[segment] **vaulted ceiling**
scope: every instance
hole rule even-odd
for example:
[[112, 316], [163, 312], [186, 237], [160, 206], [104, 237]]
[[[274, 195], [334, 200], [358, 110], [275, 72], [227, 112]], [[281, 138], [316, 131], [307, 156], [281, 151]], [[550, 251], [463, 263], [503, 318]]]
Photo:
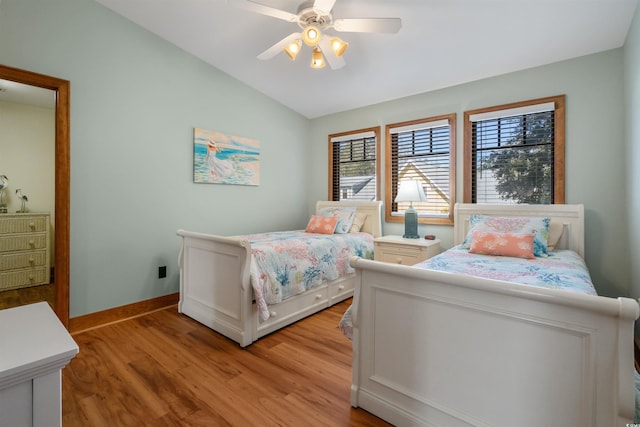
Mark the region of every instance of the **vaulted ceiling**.
[[[623, 46], [638, 0], [337, 0], [333, 9], [334, 18], [402, 18], [402, 29], [396, 34], [352, 33], [342, 32], [339, 36], [350, 44], [344, 56], [347, 65], [337, 70], [309, 68], [311, 49], [305, 46], [294, 63], [283, 52], [267, 61], [255, 57], [289, 34], [300, 30], [297, 24], [244, 10], [225, 0], [96, 0], [101, 4], [239, 80], [309, 118], [321, 116], [480, 79], [594, 53]], [[302, 0], [255, 0], [259, 3], [295, 14]]]

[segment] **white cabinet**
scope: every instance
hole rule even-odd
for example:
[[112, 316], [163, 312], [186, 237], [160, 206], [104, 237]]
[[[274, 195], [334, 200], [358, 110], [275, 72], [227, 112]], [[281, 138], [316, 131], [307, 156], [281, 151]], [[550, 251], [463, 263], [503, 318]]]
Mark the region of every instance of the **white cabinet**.
[[0, 311], [0, 427], [39, 427], [62, 426], [62, 406], [61, 371], [78, 352], [78, 347], [46, 301]]

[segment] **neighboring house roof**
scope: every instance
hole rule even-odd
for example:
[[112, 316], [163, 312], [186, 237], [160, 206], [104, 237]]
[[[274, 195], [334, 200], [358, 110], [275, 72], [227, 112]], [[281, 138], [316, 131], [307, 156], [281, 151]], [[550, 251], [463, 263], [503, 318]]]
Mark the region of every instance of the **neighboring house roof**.
[[[429, 164], [419, 167], [414, 162], [410, 161], [400, 168], [399, 180], [410, 177], [416, 177], [424, 182], [424, 188], [428, 201], [424, 203], [414, 204], [417, 209], [431, 210], [437, 205], [449, 205], [450, 193], [449, 169]], [[364, 176], [340, 177], [340, 188], [341, 192], [347, 191], [347, 198], [354, 200], [364, 200], [371, 201], [376, 199], [377, 192], [375, 176], [371, 175]], [[499, 198], [495, 191], [497, 180], [492, 172], [487, 171], [478, 177], [476, 184], [479, 192], [486, 195], [490, 200]]]
[[361, 200], [372, 201], [376, 199], [377, 192], [376, 189], [376, 183], [375, 176], [371, 175], [366, 176], [340, 177], [340, 189], [342, 193], [345, 189], [348, 193], [348, 198], [354, 200]]
[[400, 172], [398, 175], [400, 181], [405, 177], [418, 178], [424, 182], [424, 189], [428, 200], [427, 205], [436, 202], [444, 202], [449, 205], [450, 196], [449, 189], [450, 185], [449, 178], [449, 169], [434, 165], [427, 164], [419, 168], [414, 162], [410, 161], [400, 168]]

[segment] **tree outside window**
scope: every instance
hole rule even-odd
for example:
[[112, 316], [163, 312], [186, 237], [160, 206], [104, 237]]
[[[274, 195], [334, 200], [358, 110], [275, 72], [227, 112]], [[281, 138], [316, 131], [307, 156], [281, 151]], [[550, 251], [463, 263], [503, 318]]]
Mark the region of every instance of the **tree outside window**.
[[465, 184], [464, 201], [474, 203], [518, 203], [541, 204], [564, 203], [564, 96], [555, 97], [465, 112]]

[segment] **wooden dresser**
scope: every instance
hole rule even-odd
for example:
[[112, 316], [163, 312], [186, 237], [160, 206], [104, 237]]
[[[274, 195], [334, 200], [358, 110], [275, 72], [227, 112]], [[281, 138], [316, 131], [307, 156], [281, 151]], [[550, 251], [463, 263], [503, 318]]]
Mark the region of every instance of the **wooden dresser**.
[[0, 214], [0, 291], [21, 288], [50, 283], [50, 252], [49, 235], [50, 213], [17, 213], [15, 214]]

